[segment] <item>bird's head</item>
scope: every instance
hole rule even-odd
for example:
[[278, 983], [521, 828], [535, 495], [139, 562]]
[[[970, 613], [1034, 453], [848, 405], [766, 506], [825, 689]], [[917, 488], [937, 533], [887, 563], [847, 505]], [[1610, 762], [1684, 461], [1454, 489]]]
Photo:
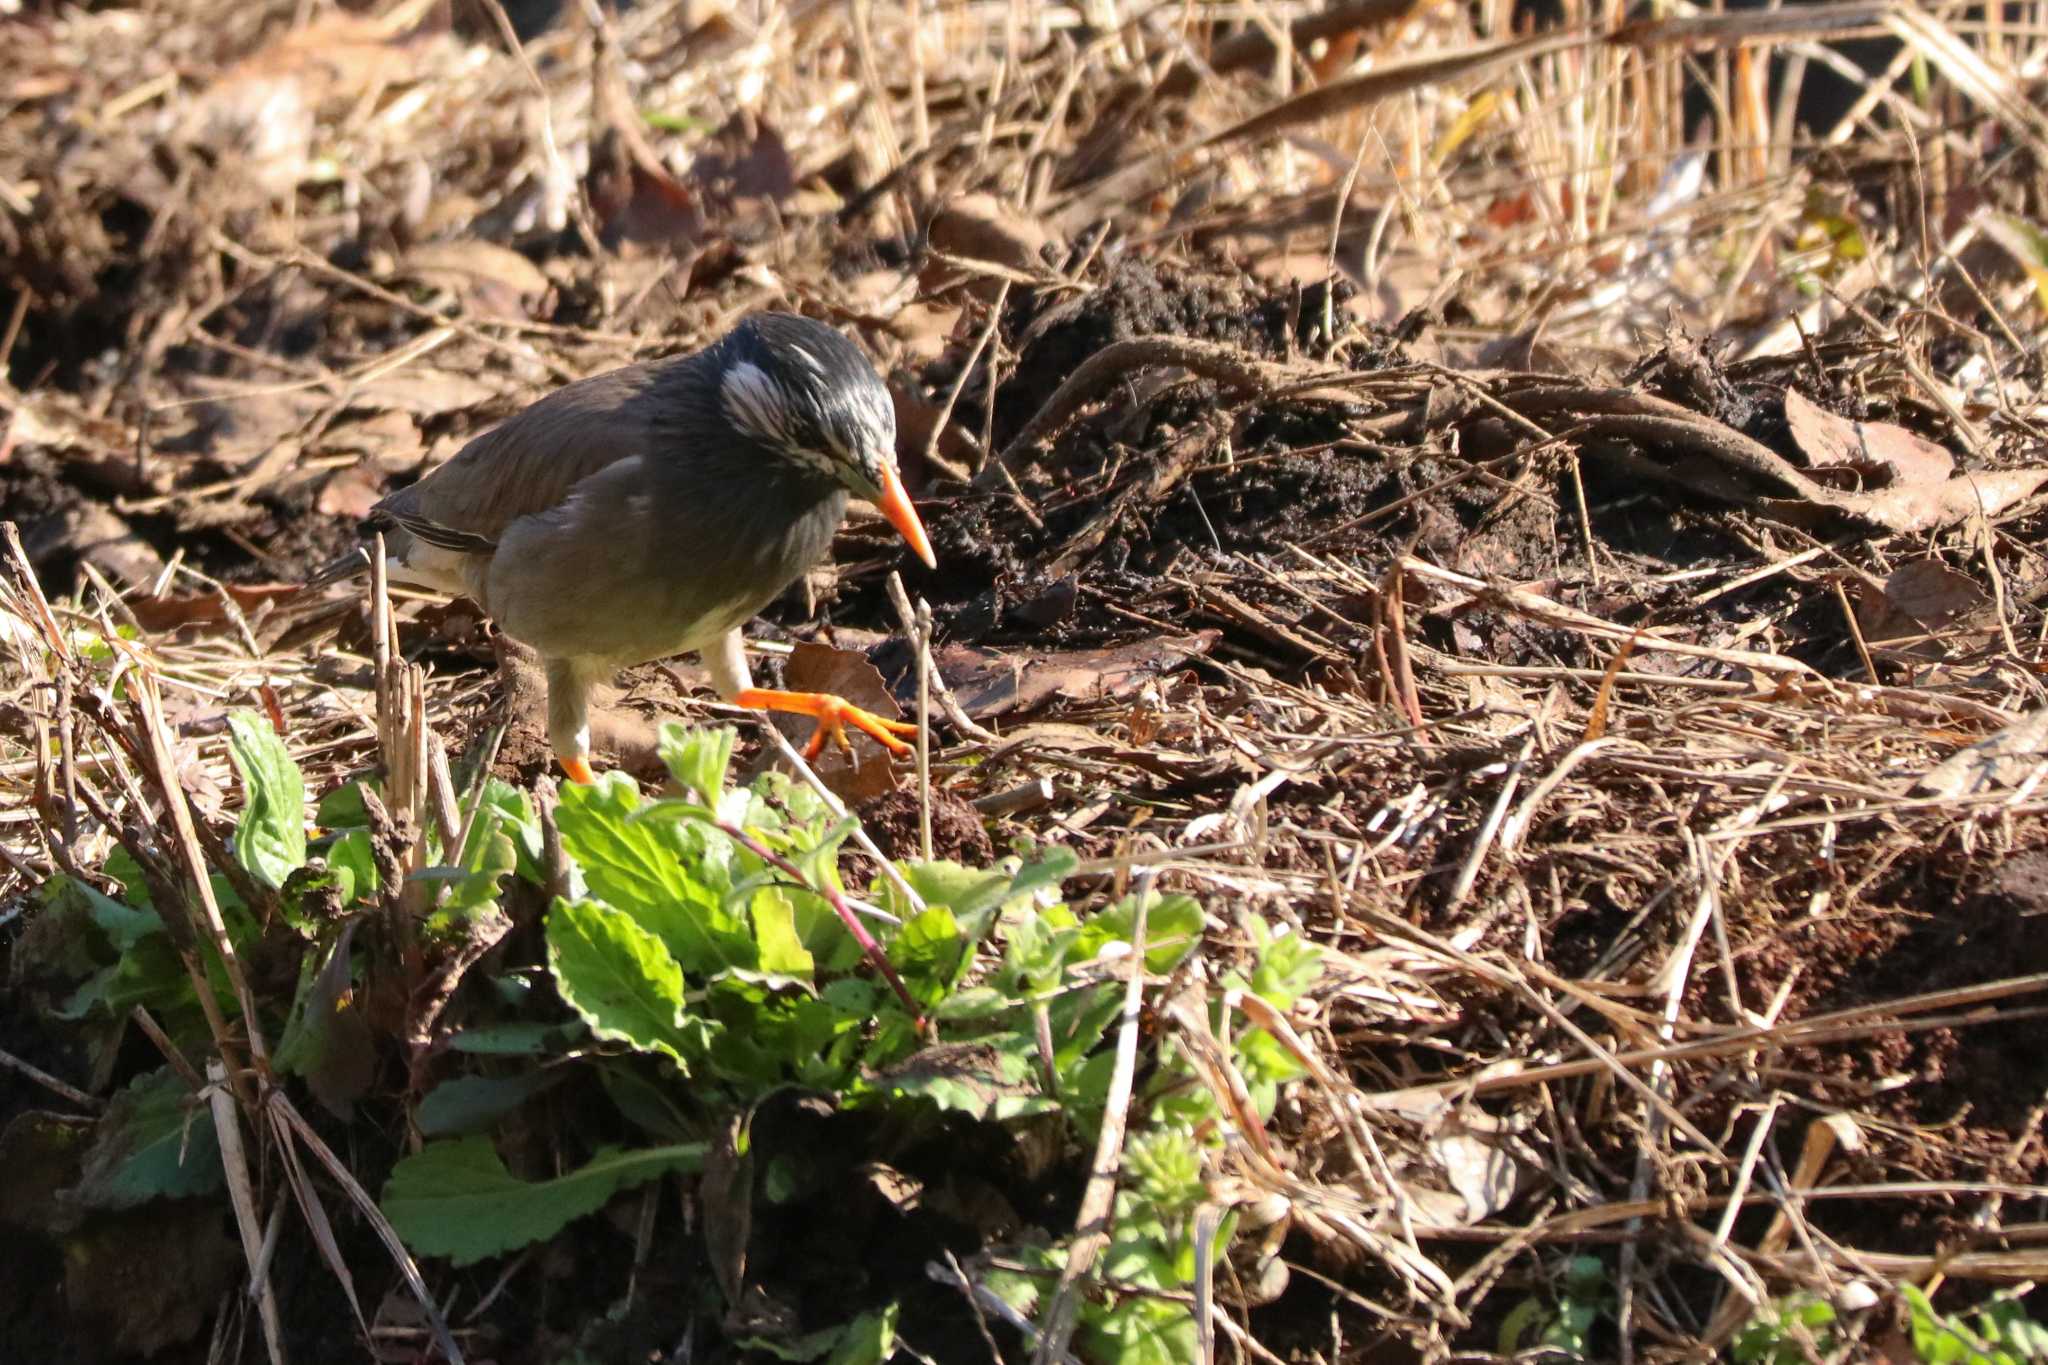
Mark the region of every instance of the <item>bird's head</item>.
[[854, 343], [822, 323], [794, 314], [760, 313], [743, 320], [719, 349], [718, 402], [733, 427], [775, 455], [841, 484], [854, 495], [872, 501], [929, 568], [937, 565], [923, 526], [895, 468], [896, 424], [891, 395], [865, 355]]

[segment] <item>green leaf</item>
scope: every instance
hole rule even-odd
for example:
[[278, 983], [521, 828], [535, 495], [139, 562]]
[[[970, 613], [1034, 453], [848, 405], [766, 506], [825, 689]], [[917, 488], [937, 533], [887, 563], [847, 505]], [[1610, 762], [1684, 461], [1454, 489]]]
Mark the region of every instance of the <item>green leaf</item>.
[[444, 913], [458, 915], [495, 903], [499, 897], [503, 878], [516, 870], [519, 860], [518, 848], [511, 835], [512, 823], [500, 809], [488, 806], [481, 809], [471, 830], [458, 867], [460, 873], [437, 908]]
[[[897, 864], [905, 881], [927, 906], [944, 906], [958, 917], [998, 901], [1010, 889], [1012, 878], [1006, 871], [973, 868], [947, 859], [924, 862], [905, 862]], [[913, 911], [900, 889], [890, 880], [880, 884], [885, 908], [906, 919]]]
[[[757, 968], [758, 953], [750, 934], [723, 903], [722, 888], [699, 873], [706, 860], [685, 858], [688, 852], [705, 847], [704, 832], [668, 819], [636, 819], [643, 806], [636, 785], [615, 770], [594, 785], [565, 787], [556, 815], [565, 850], [576, 859], [594, 896], [626, 914], [660, 939], [684, 970], [697, 976]], [[662, 810], [668, 803], [655, 803], [649, 813]]]
[[[1199, 906], [1189, 895], [1155, 895], [1146, 915], [1146, 969], [1151, 974], [1166, 974], [1180, 965], [1199, 946], [1204, 920]], [[1135, 894], [1085, 921], [1073, 956], [1083, 961], [1095, 959], [1110, 942], [1130, 942], [1135, 929], [1137, 902]]]
[[448, 1046], [458, 1052], [480, 1055], [516, 1056], [543, 1056], [563, 1051], [572, 1044], [571, 1032], [581, 1033], [580, 1026], [538, 1022], [507, 1022], [464, 1029], [448, 1039]]
[[274, 890], [283, 887], [288, 876], [306, 862], [305, 791], [302, 774], [280, 738], [265, 719], [253, 712], [233, 712], [229, 716], [229, 752], [245, 788], [245, 805], [237, 825], [234, 850], [237, 860], [257, 881]]
[[1161, 1213], [1169, 1216], [1191, 1211], [1208, 1196], [1202, 1170], [1202, 1157], [1192, 1133], [1183, 1130], [1156, 1128], [1130, 1138], [1126, 1146], [1126, 1166], [1137, 1189]]
[[1200, 1358], [1199, 1342], [1191, 1312], [1180, 1304], [1132, 1295], [1109, 1306], [1090, 1303], [1083, 1308], [1080, 1337], [1084, 1356], [1114, 1365], [1181, 1365]]
[[77, 892], [89, 908], [91, 920], [106, 936], [116, 952], [126, 952], [146, 938], [163, 933], [163, 922], [154, 909], [138, 909], [106, 896], [87, 884], [61, 875], [53, 884], [61, 882]]
[[[1055, 846], [1043, 850], [1038, 857], [1013, 871], [978, 869], [943, 860], [899, 864], [905, 879], [927, 905], [942, 905], [951, 911], [967, 936], [979, 942], [994, 921], [994, 912], [1003, 907], [1018, 904], [1042, 890], [1060, 885], [1079, 864], [1071, 849]], [[885, 891], [887, 909], [907, 918], [911, 909], [890, 882]]]
[[982, 1285], [1019, 1314], [1028, 1318], [1035, 1315], [1046, 1290], [1055, 1284], [1066, 1259], [1065, 1248], [1027, 1244], [1006, 1248], [1008, 1260], [1018, 1265], [1019, 1269], [989, 1268], [982, 1277]]
[[418, 1254], [446, 1257], [459, 1266], [547, 1239], [576, 1219], [598, 1210], [620, 1191], [673, 1171], [689, 1173], [701, 1169], [706, 1145], [695, 1143], [632, 1151], [602, 1150], [584, 1167], [548, 1181], [526, 1182], [511, 1176], [487, 1138], [473, 1137], [429, 1144], [395, 1166], [379, 1205], [407, 1245]]
[[1034, 1072], [1035, 1040], [1024, 1033], [990, 1038], [950, 1059], [910, 1065], [888, 1074], [877, 1088], [892, 1096], [925, 1098], [942, 1109], [958, 1111], [980, 1119], [999, 1121], [1058, 1107], [1036, 1092]]
[[686, 1142], [697, 1130], [678, 1107], [670, 1087], [661, 1083], [663, 1078], [651, 1074], [658, 1064], [649, 1058], [623, 1056], [600, 1059], [597, 1076], [608, 1097], [626, 1119], [657, 1140], [668, 1142]]
[[902, 924], [887, 946], [888, 954], [899, 973], [924, 1004], [933, 1005], [945, 997], [966, 967], [971, 947], [962, 936], [952, 912], [942, 905], [934, 905]]
[[598, 901], [569, 902], [558, 898], [546, 919], [549, 959], [559, 992], [598, 1037], [666, 1055], [687, 1071], [691, 1062], [703, 1056], [710, 1042], [710, 1021], [685, 1017], [682, 970], [661, 940], [618, 911]]
[[215, 1130], [209, 1109], [168, 1066], [139, 1077], [112, 1100], [96, 1127], [93, 1141], [82, 1162], [79, 1182], [71, 1195], [86, 1207], [109, 1210], [129, 1208], [152, 1199], [207, 1195], [222, 1187], [223, 1175]]
[[329, 845], [326, 856], [329, 869], [342, 879], [342, 899], [345, 907], [368, 899], [376, 894], [380, 887], [371, 838], [367, 830], [350, 830], [338, 837]]
[[367, 811], [362, 798], [365, 789], [374, 789], [376, 785], [366, 778], [358, 778], [350, 781], [324, 795], [318, 803], [315, 814], [315, 822], [324, 829], [342, 830], [367, 828], [369, 821]]
[[118, 961], [86, 982], [55, 1011], [59, 1018], [81, 1019], [98, 1007], [114, 1016], [125, 1016], [134, 1005], [143, 1005], [160, 1014], [182, 1014], [189, 1008], [196, 1012], [198, 1002], [192, 978], [166, 934], [143, 939], [121, 954]]
[[300, 988], [273, 1059], [279, 1069], [305, 1078], [317, 1097], [332, 1112], [345, 1118], [351, 1115], [354, 1102], [370, 1091], [376, 1075], [375, 1045], [368, 1024], [350, 1000], [353, 983], [351, 949], [357, 919], [343, 926], [326, 950], [324, 960], [312, 952], [302, 958]]
[[758, 950], [758, 967], [763, 973], [809, 984], [815, 971], [814, 959], [801, 940], [796, 926], [791, 897], [778, 888], [764, 888], [751, 896], [751, 918]]
[[422, 1099], [415, 1116], [420, 1133], [431, 1138], [484, 1132], [519, 1108], [527, 1100], [553, 1083], [555, 1076], [545, 1072], [534, 1072], [503, 1078], [472, 1076], [457, 1077], [439, 1084]]
[[1258, 954], [1256, 964], [1248, 981], [1234, 974], [1226, 977], [1226, 984], [1247, 988], [1284, 1013], [1321, 978], [1323, 970], [1320, 948], [1285, 926], [1277, 932], [1270, 932], [1264, 921], [1255, 916], [1247, 916], [1246, 922], [1255, 940]]
[[708, 805], [715, 805], [725, 789], [731, 757], [736, 741], [736, 731], [729, 727], [705, 728], [686, 728], [676, 721], [667, 721], [659, 729], [658, 752], [672, 775], [685, 792], [691, 792]]
[[682, 134], [691, 134], [711, 131], [713, 125], [707, 120], [686, 115], [649, 110], [642, 112], [642, 117], [650, 127], [663, 132]]
[[883, 1309], [866, 1313], [847, 1325], [842, 1334], [838, 1345], [827, 1361], [827, 1365], [881, 1365], [894, 1354], [897, 1322], [900, 1315], [900, 1304], [892, 1302]]
[[1082, 932], [1070, 909], [1063, 905], [1017, 919], [1006, 927], [1004, 961], [998, 983], [1012, 995], [1041, 995], [1057, 985], [1062, 971], [1079, 941]]
[[519, 876], [536, 885], [545, 884], [544, 854], [541, 825], [527, 793], [500, 778], [490, 777], [484, 783], [478, 817], [472, 828], [472, 841], [488, 821], [498, 833], [511, 839], [517, 854], [516, 870]]

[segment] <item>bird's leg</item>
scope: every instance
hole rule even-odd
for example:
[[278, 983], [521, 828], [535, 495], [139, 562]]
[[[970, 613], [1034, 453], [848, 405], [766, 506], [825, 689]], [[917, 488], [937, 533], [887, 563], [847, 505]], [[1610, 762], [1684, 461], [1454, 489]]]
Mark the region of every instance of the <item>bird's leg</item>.
[[714, 645], [704, 650], [702, 656], [717, 691], [735, 705], [757, 709], [782, 711], [812, 716], [819, 726], [803, 752], [806, 759], [816, 758], [828, 739], [850, 751], [844, 727], [850, 725], [871, 736], [891, 752], [900, 755], [910, 752], [910, 747], [900, 736], [915, 736], [917, 727], [881, 717], [830, 693], [786, 691], [753, 687], [739, 630], [728, 631]]
[[567, 776], [574, 782], [587, 785], [596, 780], [589, 763], [590, 743], [589, 698], [595, 672], [573, 657], [547, 660], [548, 727], [551, 745]]

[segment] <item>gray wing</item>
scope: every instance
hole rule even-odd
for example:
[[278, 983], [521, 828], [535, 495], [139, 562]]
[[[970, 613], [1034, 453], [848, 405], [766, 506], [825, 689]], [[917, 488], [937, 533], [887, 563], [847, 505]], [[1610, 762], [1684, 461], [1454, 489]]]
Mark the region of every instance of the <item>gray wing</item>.
[[395, 524], [428, 545], [469, 554], [491, 554], [506, 528], [518, 519], [560, 506], [580, 482], [619, 461], [644, 455], [658, 445], [658, 392], [688, 378], [687, 370], [698, 356], [639, 363], [570, 384], [546, 396], [463, 447], [455, 456], [409, 487], [382, 499], [372, 510], [372, 523]]

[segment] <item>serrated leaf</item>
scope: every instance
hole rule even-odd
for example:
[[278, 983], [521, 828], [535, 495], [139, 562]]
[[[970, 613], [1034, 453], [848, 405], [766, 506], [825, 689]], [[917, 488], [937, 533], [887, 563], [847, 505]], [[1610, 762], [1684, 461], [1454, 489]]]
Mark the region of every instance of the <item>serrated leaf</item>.
[[288, 876], [306, 862], [305, 789], [300, 769], [268, 722], [254, 712], [232, 712], [229, 716], [229, 753], [244, 785], [245, 805], [236, 827], [235, 858], [254, 878], [273, 890], [282, 888]]
[[637, 787], [622, 774], [611, 772], [595, 785], [565, 788], [556, 816], [564, 847], [581, 868], [592, 894], [659, 936], [677, 962], [692, 975], [709, 976], [724, 971], [757, 969], [757, 950], [745, 927], [724, 905], [720, 887], [696, 872], [701, 863], [686, 858], [693, 836], [667, 819], [637, 819], [642, 807]]
[[152, 1199], [204, 1195], [221, 1188], [223, 1177], [217, 1140], [210, 1113], [169, 1067], [139, 1077], [113, 1099], [96, 1126], [92, 1145], [83, 1158], [79, 1183], [70, 1196], [86, 1207], [109, 1210], [129, 1208]]
[[550, 966], [561, 995], [598, 1037], [666, 1055], [687, 1071], [690, 1063], [704, 1055], [710, 1041], [710, 1021], [685, 1017], [682, 969], [660, 939], [643, 929], [628, 916], [598, 901], [570, 902], [558, 899], [548, 914], [547, 927]]
[[395, 1166], [379, 1205], [408, 1247], [418, 1254], [447, 1257], [458, 1266], [517, 1249], [553, 1236], [570, 1222], [598, 1210], [618, 1192], [672, 1171], [689, 1173], [701, 1169], [705, 1148], [700, 1142], [626, 1152], [606, 1148], [580, 1169], [547, 1181], [528, 1182], [512, 1177], [487, 1138], [475, 1137], [429, 1144]]

